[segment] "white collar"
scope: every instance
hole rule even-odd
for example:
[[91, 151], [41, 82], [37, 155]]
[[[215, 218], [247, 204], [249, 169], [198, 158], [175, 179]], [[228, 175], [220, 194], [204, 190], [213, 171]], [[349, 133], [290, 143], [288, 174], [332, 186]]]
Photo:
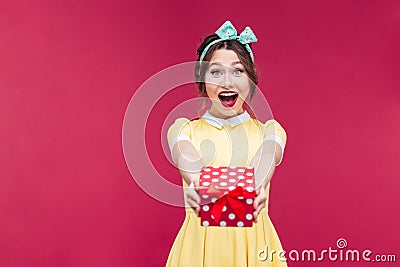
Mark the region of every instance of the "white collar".
[[248, 114], [246, 110], [242, 113], [233, 117], [226, 119], [219, 118], [214, 116], [210, 114], [208, 110], [207, 110], [205, 114], [202, 117], [204, 120], [213, 126], [218, 127], [216, 128], [222, 129], [223, 126], [229, 125], [232, 127], [236, 126], [250, 119], [251, 118], [249, 114]]

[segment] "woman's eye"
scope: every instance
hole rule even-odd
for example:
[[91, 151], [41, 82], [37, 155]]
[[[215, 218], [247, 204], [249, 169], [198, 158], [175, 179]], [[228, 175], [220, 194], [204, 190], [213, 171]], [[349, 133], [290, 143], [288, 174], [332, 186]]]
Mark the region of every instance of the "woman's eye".
[[235, 69], [237, 70], [234, 70], [233, 74], [238, 75], [242, 74], [243, 72], [243, 70], [239, 69]]
[[218, 70], [211, 70], [210, 73], [215, 76], [221, 75], [221, 72]]

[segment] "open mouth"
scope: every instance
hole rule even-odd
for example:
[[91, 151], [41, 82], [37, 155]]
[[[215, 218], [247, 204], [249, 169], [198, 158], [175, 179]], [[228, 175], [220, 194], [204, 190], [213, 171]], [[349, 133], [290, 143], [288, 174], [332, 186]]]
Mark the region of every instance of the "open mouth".
[[237, 92], [231, 91], [223, 91], [218, 94], [218, 97], [223, 106], [227, 107], [231, 107], [234, 106], [239, 96]]

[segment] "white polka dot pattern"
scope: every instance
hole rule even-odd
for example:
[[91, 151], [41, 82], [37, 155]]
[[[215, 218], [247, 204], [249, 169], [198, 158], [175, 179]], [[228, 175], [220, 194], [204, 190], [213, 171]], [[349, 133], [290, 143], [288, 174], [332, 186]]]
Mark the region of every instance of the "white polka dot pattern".
[[254, 190], [254, 188], [250, 186], [248, 186], [247, 188], [246, 186], [246, 191], [251, 192], [255, 191]]
[[[240, 227], [251, 227], [253, 223], [253, 206], [252, 204], [255, 196], [254, 167], [230, 167], [204, 166], [201, 171], [199, 192], [201, 201], [200, 203], [201, 209], [200, 214], [202, 226], [212, 226], [223, 227], [227, 226]], [[240, 201], [245, 209], [245, 215], [241, 218], [231, 206], [231, 201]], [[211, 213], [216, 211], [214, 206], [217, 201], [226, 201], [225, 206], [221, 206], [219, 222], [215, 220]], [[228, 200], [227, 197], [233, 197], [230, 195], [226, 196], [230, 191], [240, 189], [241, 191], [241, 187], [244, 191], [245, 196], [235, 196], [233, 200]]]

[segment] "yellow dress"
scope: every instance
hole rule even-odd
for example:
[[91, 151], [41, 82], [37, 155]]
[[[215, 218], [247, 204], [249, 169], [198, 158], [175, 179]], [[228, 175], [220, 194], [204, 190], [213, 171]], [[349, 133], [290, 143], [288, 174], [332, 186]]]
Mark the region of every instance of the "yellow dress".
[[[166, 266], [171, 267], [249, 267], [265, 266], [282, 267], [287, 266], [286, 262], [278, 259], [278, 254], [282, 247], [278, 236], [268, 214], [268, 198], [270, 185], [268, 184], [266, 190], [267, 197], [266, 206], [259, 215], [258, 222], [251, 227], [205, 227], [200, 225], [200, 220], [190, 207], [186, 207], [186, 217], [170, 251]], [[275, 140], [281, 147], [283, 153], [286, 142], [286, 132], [276, 120], [269, 120], [264, 124], [255, 119], [251, 118], [247, 112], [226, 120], [214, 117], [208, 111], [199, 119], [191, 121], [185, 118], [178, 118], [168, 131], [168, 141], [171, 149], [179, 140], [190, 140], [202, 158], [203, 166], [249, 166], [251, 160], [264, 140]], [[268, 255], [266, 260], [266, 254], [259, 254], [260, 250], [264, 250]], [[183, 179], [184, 187], [188, 186]], [[272, 249], [277, 253], [271, 253]]]

